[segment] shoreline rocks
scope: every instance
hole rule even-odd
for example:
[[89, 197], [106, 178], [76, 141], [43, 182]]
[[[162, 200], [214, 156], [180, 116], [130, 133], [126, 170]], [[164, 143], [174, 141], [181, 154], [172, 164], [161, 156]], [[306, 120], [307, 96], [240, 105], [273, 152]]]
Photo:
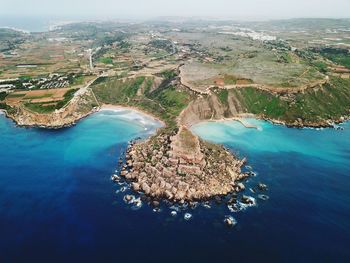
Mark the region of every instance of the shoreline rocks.
[[224, 222], [228, 227], [232, 227], [236, 225], [237, 223], [236, 219], [235, 219], [231, 216], [226, 216], [224, 220]]
[[99, 110], [99, 108], [95, 100], [91, 91], [87, 91], [85, 95], [74, 97], [65, 107], [55, 111], [51, 113], [37, 113], [29, 110], [23, 107], [22, 105], [18, 106], [13, 106], [10, 111], [5, 111], [6, 116], [14, 121], [18, 126], [22, 127], [35, 128], [52, 129], [52, 130], [65, 128], [73, 126], [82, 119]]

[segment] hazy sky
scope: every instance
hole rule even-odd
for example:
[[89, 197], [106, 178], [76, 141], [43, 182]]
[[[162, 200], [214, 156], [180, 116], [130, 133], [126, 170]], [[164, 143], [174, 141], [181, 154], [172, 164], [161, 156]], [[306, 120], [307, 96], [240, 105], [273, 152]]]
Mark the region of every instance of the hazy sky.
[[270, 18], [313, 17], [350, 17], [350, 0], [0, 0], [0, 15], [44, 15], [67, 16], [91, 16], [103, 18], [133, 17], [134, 18], [140, 17], [175, 16], [208, 16], [217, 17], [222, 16], [226, 18]]

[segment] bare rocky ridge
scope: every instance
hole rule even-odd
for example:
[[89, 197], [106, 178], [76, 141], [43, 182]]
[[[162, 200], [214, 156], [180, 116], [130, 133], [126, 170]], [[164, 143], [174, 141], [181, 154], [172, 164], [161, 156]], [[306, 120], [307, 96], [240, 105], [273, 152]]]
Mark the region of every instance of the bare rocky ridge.
[[212, 93], [210, 95], [200, 96], [189, 104], [187, 108], [181, 113], [179, 121], [183, 125], [189, 127], [196, 123], [206, 120], [219, 120], [224, 118], [228, 118], [235, 117], [241, 114], [245, 113], [242, 106], [236, 98], [230, 94], [228, 96], [228, 106], [221, 104], [216, 94]]
[[153, 198], [179, 202], [209, 199], [216, 196], [223, 196], [235, 191], [243, 190], [242, 185], [237, 183], [249, 175], [241, 173], [241, 167], [245, 161], [236, 159], [231, 153], [222, 147], [204, 142], [200, 140], [187, 129], [182, 126], [176, 134], [160, 134], [149, 140], [141, 143], [132, 145], [127, 152], [126, 163], [123, 167], [120, 174], [128, 180], [132, 182], [132, 186], [135, 191], [143, 193]]

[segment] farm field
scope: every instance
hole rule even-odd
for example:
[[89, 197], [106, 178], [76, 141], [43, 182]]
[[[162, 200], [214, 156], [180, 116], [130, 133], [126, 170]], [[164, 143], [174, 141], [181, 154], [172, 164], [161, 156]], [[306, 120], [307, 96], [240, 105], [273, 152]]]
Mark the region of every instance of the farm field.
[[61, 89], [40, 90], [26, 91], [20, 91], [9, 94], [5, 99], [6, 104], [10, 106], [14, 106], [16, 107], [23, 106], [27, 109], [40, 113], [48, 113], [61, 108], [72, 99], [74, 94], [77, 89], [65, 88]]

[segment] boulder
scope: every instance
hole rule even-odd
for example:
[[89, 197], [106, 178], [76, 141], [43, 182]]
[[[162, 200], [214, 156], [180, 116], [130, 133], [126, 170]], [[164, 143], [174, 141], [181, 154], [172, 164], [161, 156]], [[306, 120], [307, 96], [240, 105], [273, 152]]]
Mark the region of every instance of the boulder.
[[133, 166], [133, 161], [132, 160], [128, 160], [127, 163], [127, 165], [129, 168]]
[[165, 186], [166, 189], [170, 191], [172, 190], [172, 187], [170, 183], [166, 183]]
[[245, 187], [243, 183], [239, 183], [238, 182], [237, 187], [239, 191], [244, 191], [245, 189]]
[[159, 201], [155, 200], [153, 200], [151, 204], [153, 207], [159, 207], [160, 205]]
[[131, 195], [125, 195], [123, 199], [124, 199], [125, 202], [129, 204], [132, 203], [135, 198], [135, 196]]
[[262, 183], [259, 183], [258, 185], [258, 189], [261, 191], [266, 191], [267, 189], [267, 185]]
[[128, 171], [124, 170], [123, 169], [120, 173], [121, 176], [125, 177], [128, 173]]
[[255, 203], [254, 198], [249, 196], [243, 195], [241, 198], [241, 200], [244, 204], [253, 205]]
[[224, 220], [224, 222], [227, 226], [232, 227], [236, 225], [237, 223], [237, 221], [231, 216], [226, 216]]
[[166, 184], [162, 179], [159, 184], [159, 187], [162, 189], [164, 189]]
[[165, 197], [170, 200], [173, 199], [173, 194], [168, 190], [167, 190], [163, 193], [165, 193]]
[[143, 183], [141, 187], [142, 187], [142, 189], [145, 193], [146, 194], [148, 195], [150, 193], [151, 189], [147, 183]]
[[177, 189], [176, 187], [172, 187], [171, 192], [174, 194], [176, 194], [178, 190]]
[[140, 190], [140, 186], [139, 183], [132, 183], [132, 187], [134, 191], [139, 191]]
[[189, 174], [196, 175], [201, 175], [202, 173], [201, 169], [200, 168], [196, 166], [186, 165], [179, 165], [178, 169], [178, 173], [180, 174], [184, 174], [189, 175]]
[[180, 200], [184, 199], [186, 194], [184, 191], [179, 190], [179, 192], [178, 190], [175, 196], [175, 199]]

